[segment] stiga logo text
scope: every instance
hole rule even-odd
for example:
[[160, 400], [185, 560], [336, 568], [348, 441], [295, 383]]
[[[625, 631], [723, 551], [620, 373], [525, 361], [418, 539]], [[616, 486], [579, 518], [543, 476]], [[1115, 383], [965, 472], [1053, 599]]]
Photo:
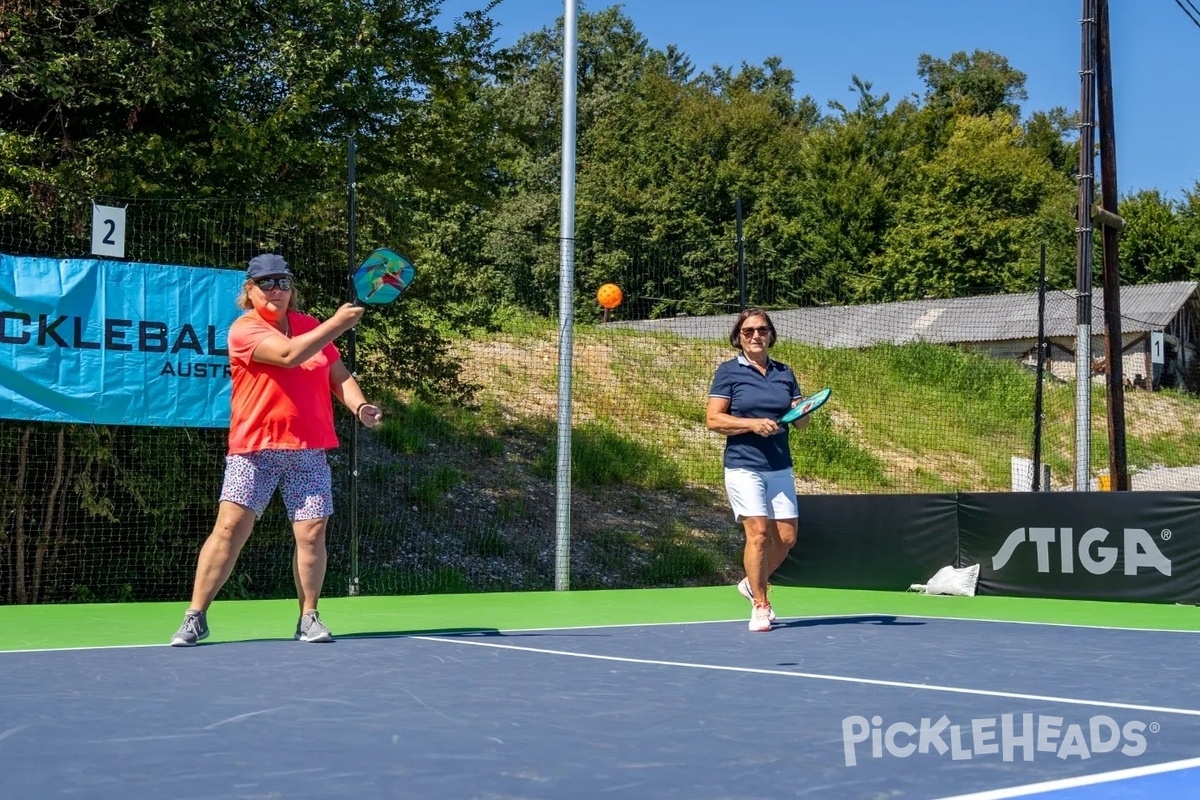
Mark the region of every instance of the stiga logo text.
[[[1114, 567], [1120, 554], [1123, 558], [1124, 575], [1137, 575], [1140, 568], [1152, 568], [1166, 576], [1172, 576], [1172, 563], [1159, 549], [1151, 535], [1144, 529], [1125, 528], [1120, 547], [1107, 543], [1111, 533], [1103, 528], [1091, 528], [1075, 539], [1074, 528], [1030, 527], [1015, 529], [992, 558], [992, 571], [999, 571], [1008, 563], [1017, 549], [1024, 544], [1031, 543], [1036, 546], [1037, 568], [1038, 573], [1050, 573], [1053, 568], [1064, 574], [1074, 574], [1076, 561], [1088, 572], [1095, 575], [1108, 574]], [[1170, 538], [1169, 530], [1162, 533], [1163, 540]], [[1051, 545], [1058, 545], [1052, 551]]]
[[882, 717], [850, 716], [842, 720], [842, 737], [846, 767], [856, 766], [860, 756], [905, 758], [916, 754], [946, 756], [956, 761], [985, 757], [998, 757], [1005, 762], [1032, 761], [1039, 752], [1064, 760], [1075, 758], [1083, 762], [1093, 755], [1117, 751], [1128, 757], [1141, 756], [1147, 749], [1146, 732], [1158, 733], [1159, 724], [1130, 721], [1122, 725], [1108, 715], [1093, 716], [1084, 722], [1066, 724], [1064, 717], [1026, 713], [1018, 717], [1012, 714], [967, 720], [964, 724], [954, 724], [944, 715], [936, 720], [926, 716], [916, 724], [902, 721], [886, 724]]

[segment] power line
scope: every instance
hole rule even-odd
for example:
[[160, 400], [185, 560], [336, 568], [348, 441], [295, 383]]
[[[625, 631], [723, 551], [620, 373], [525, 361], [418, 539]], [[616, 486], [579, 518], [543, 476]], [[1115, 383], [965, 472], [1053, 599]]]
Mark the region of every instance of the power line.
[[[1200, 10], [1189, 0], [1174, 0], [1179, 7], [1198, 28], [1200, 28]], [[1192, 10], [1190, 12], [1188, 6], [1190, 6]], [[1194, 10], [1195, 15], [1192, 14]], [[1186, 7], [1184, 4], [1186, 2]]]

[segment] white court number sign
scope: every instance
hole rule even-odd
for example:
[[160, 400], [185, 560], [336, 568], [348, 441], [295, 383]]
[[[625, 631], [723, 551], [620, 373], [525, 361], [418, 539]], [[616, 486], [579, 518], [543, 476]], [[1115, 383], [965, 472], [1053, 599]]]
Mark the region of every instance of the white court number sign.
[[105, 206], [93, 204], [92, 237], [91, 251], [93, 255], [106, 256], [121, 258], [125, 258], [125, 208]]
[[1150, 343], [1151, 363], [1156, 364], [1164, 364], [1164, 334], [1161, 332], [1150, 332]]

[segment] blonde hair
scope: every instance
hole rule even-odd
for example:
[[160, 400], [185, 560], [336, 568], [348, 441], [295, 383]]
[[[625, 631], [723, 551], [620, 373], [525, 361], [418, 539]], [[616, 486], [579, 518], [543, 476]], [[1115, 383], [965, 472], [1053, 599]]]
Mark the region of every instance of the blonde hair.
[[[245, 310], [249, 310], [253, 308], [253, 304], [249, 297], [249, 291], [251, 286], [256, 285], [256, 279], [248, 279], [243, 283], [236, 301], [237, 306], [241, 309]], [[294, 276], [292, 279], [292, 288], [289, 294], [289, 303], [286, 311], [301, 311], [301, 298]]]

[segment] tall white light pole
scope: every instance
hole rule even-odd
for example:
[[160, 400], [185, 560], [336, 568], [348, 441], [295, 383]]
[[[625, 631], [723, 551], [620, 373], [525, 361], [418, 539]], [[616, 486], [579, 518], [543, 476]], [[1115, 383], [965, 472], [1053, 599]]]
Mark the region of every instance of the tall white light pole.
[[560, 221], [560, 244], [558, 394], [556, 506], [555, 590], [565, 591], [570, 589], [571, 481], [572, 358], [573, 342], [574, 244], [577, 47], [577, 0], [565, 0], [563, 35], [563, 96]]

